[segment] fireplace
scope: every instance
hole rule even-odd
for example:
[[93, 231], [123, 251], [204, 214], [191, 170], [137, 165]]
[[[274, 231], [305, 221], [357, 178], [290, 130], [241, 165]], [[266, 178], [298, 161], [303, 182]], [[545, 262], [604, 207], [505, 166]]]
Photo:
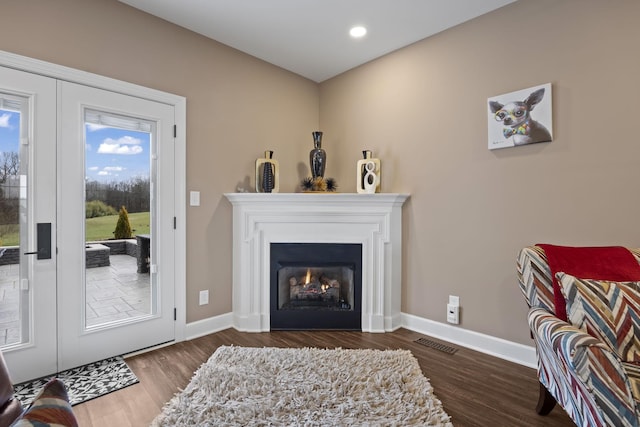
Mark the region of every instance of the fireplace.
[[343, 329], [341, 330], [361, 330], [362, 260], [362, 244], [325, 243], [270, 243], [270, 330]]
[[241, 331], [258, 332], [271, 330], [271, 245], [283, 243], [328, 243], [355, 244], [361, 246], [361, 286], [360, 298], [356, 297], [354, 307], [359, 303], [360, 311], [360, 327], [363, 332], [382, 332], [394, 330], [401, 326], [401, 274], [402, 206], [409, 195], [393, 193], [359, 194], [351, 193], [310, 194], [295, 193], [225, 193], [226, 198], [233, 204], [233, 285], [232, 302], [234, 327]]

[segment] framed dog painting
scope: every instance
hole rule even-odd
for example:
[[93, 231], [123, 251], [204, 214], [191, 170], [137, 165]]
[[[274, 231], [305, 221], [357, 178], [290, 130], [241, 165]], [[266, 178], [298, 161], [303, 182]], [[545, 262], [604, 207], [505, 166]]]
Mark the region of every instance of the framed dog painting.
[[503, 148], [542, 142], [552, 142], [552, 102], [551, 83], [533, 87], [493, 97], [488, 99], [488, 149], [494, 149]]

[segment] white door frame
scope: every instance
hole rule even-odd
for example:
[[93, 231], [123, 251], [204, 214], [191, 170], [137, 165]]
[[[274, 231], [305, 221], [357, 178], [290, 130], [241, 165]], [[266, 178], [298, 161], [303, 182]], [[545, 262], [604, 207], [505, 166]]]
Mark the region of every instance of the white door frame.
[[0, 51], [0, 65], [11, 68], [40, 75], [146, 99], [171, 105], [175, 108], [176, 133], [175, 140], [175, 205], [176, 219], [175, 242], [175, 305], [177, 309], [175, 327], [175, 342], [185, 341], [186, 313], [186, 98], [177, 95], [98, 75], [43, 61], [18, 55], [4, 51]]

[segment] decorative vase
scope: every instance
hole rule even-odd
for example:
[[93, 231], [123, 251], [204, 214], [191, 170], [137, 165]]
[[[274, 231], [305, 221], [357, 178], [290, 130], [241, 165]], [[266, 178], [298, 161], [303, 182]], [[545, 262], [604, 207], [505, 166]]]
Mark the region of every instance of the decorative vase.
[[274, 175], [273, 164], [269, 162], [265, 162], [263, 166], [262, 191], [266, 193], [271, 193], [274, 187]]
[[326, 165], [326, 154], [325, 150], [321, 148], [321, 145], [323, 132], [317, 131], [312, 132], [314, 144], [314, 148], [310, 152], [310, 165], [313, 179], [320, 177], [323, 179]]
[[381, 167], [380, 160], [376, 158], [372, 158], [372, 152], [368, 150], [363, 150], [363, 158], [357, 162], [357, 193], [373, 193], [380, 192], [380, 183]]
[[269, 151], [265, 151], [265, 157], [256, 160], [256, 174], [255, 178], [256, 186], [256, 192], [271, 193], [277, 193], [279, 190], [279, 166], [278, 161], [273, 159], [273, 151], [267, 150]]
[[[366, 173], [365, 164], [367, 162], [359, 162], [358, 166], [359, 166], [360, 171], [358, 172], [360, 179], [360, 183], [358, 187], [356, 188], [364, 188], [364, 178]], [[372, 157], [372, 152], [369, 150], [363, 150], [362, 152], [364, 161], [365, 160], [373, 158]]]

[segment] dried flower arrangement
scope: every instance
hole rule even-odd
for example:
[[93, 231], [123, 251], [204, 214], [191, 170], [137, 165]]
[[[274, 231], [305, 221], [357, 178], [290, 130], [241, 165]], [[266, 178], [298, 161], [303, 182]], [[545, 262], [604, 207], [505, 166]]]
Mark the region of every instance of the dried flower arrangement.
[[318, 177], [314, 178], [308, 177], [304, 178], [301, 184], [302, 190], [306, 192], [335, 192], [337, 189], [337, 182], [332, 178], [328, 178]]

